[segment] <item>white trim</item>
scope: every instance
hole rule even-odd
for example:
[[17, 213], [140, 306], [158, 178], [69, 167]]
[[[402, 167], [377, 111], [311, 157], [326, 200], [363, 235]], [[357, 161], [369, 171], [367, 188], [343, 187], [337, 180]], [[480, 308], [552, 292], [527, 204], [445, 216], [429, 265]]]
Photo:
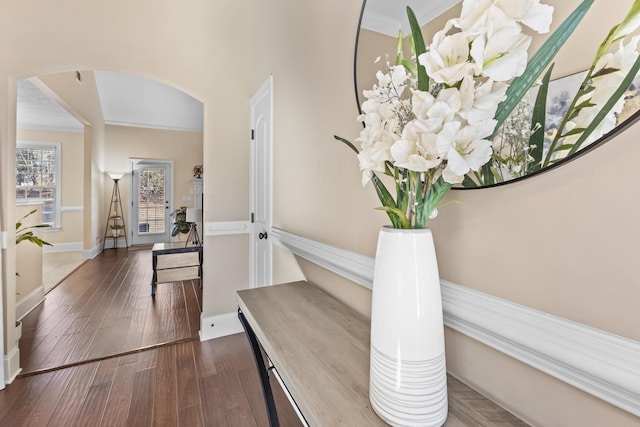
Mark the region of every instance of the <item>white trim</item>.
[[373, 280], [374, 259], [354, 252], [332, 246], [291, 233], [272, 226], [271, 232], [272, 242], [288, 249], [295, 254], [305, 259], [336, 273], [365, 287], [371, 289]]
[[69, 242], [67, 243], [56, 243], [52, 246], [43, 246], [43, 252], [46, 253], [69, 252], [70, 251], [79, 251], [83, 250], [83, 242]]
[[[441, 279], [444, 317], [445, 325], [491, 347], [635, 415], [640, 416], [640, 373], [638, 369], [640, 358], [640, 342], [619, 336], [448, 282]], [[368, 288], [372, 287], [374, 259], [273, 228], [271, 234], [275, 242], [289, 249], [295, 254]]]
[[80, 213], [84, 211], [84, 207], [82, 206], [62, 206], [60, 210], [62, 212], [60, 213], [64, 213], [79, 212]]
[[16, 346], [4, 356], [4, 360], [5, 384], [11, 384], [20, 373], [22, 370], [19, 363], [20, 361], [20, 353], [19, 348], [20, 347]]
[[[401, 18], [387, 16], [383, 13], [376, 11], [374, 7], [366, 6], [363, 15], [361, 28], [380, 33], [394, 38], [398, 38], [398, 33], [400, 29], [406, 38], [411, 33], [411, 29], [403, 7], [403, 12]], [[415, 4], [411, 5], [416, 17], [417, 21], [423, 26], [430, 22], [461, 2], [461, 0], [448, 0], [444, 1], [426, 2], [418, 8]]]
[[[4, 231], [3, 231], [1, 232], [0, 233], [0, 249], [7, 249], [8, 245], [8, 232]], [[1, 261], [1, 257], [0, 259]]]
[[[55, 180], [55, 185], [54, 189], [55, 193], [55, 203], [54, 212], [55, 220], [52, 227], [58, 230], [61, 226], [61, 209], [62, 187], [62, 143], [58, 142], [36, 141], [20, 140], [16, 142], [16, 148], [35, 148], [48, 149], [51, 147], [55, 147], [56, 156], [55, 161], [56, 165]], [[28, 205], [34, 202], [43, 204], [42, 202], [28, 199], [16, 199], [16, 205]]]
[[640, 342], [638, 342], [483, 293], [442, 280], [442, 298], [446, 325], [485, 344], [573, 386], [636, 415], [640, 417]]
[[204, 225], [204, 235], [207, 236], [233, 235], [238, 234], [248, 234], [250, 231], [250, 221], [221, 221], [219, 222], [206, 222]]
[[20, 321], [25, 316], [45, 300], [44, 286], [40, 286], [25, 297], [16, 303], [16, 320]]
[[235, 312], [225, 314], [207, 317], [201, 316], [200, 340], [204, 341], [230, 335], [243, 332], [243, 328]]
[[166, 125], [158, 123], [143, 123], [128, 121], [109, 120], [105, 120], [104, 123], [106, 125], [112, 126], [133, 127], [151, 129], [166, 130], [171, 131], [188, 132], [201, 133], [204, 131], [200, 128], [178, 126]]
[[95, 258], [102, 250], [102, 245], [101, 243], [96, 245], [92, 248], [88, 250], [83, 250], [82, 257], [82, 258], [86, 260]]

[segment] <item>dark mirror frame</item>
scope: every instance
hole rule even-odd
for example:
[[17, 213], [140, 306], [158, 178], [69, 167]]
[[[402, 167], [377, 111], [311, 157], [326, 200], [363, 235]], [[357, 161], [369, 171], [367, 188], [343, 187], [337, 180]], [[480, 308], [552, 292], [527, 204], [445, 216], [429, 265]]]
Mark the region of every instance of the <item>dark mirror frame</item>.
[[[466, 187], [456, 186], [451, 189], [460, 190], [473, 190], [487, 188], [491, 188], [518, 182], [545, 173], [579, 158], [588, 153], [612, 139], [631, 126], [640, 119], [640, 110], [638, 110], [623, 122], [619, 124], [611, 131], [592, 143], [581, 149], [575, 153], [555, 163], [544, 168], [521, 177], [515, 178], [510, 180], [492, 184], [473, 187]], [[363, 0], [363, 2], [359, 18], [355, 42], [353, 72], [354, 88], [357, 106], [359, 114], [362, 114], [360, 95], [358, 91], [357, 78], [357, 68], [358, 48], [361, 26], [367, 0]]]

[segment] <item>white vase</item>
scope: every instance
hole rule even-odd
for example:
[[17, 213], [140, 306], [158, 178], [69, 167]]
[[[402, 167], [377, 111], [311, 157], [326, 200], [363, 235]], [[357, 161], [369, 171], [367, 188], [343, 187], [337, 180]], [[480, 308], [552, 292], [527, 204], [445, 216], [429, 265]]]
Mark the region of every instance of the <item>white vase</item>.
[[375, 412], [388, 423], [394, 426], [441, 426], [446, 421], [448, 409], [442, 304], [438, 269], [431, 229], [412, 229], [404, 230], [384, 227], [380, 230], [376, 255], [372, 298], [370, 376], [370, 401]]

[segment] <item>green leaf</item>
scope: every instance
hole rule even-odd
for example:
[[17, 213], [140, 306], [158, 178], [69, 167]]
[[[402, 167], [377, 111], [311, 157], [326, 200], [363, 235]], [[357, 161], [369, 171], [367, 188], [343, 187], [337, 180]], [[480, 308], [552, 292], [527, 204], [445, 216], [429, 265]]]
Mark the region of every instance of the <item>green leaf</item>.
[[419, 64], [418, 57], [422, 54], [426, 52], [426, 48], [422, 34], [422, 30], [412, 9], [407, 5], [407, 13], [411, 29], [414, 44], [417, 70], [417, 86], [418, 90], [425, 91], [429, 91], [429, 79], [425, 67]]
[[[401, 176], [401, 183], [397, 187], [397, 207], [404, 212], [408, 212], [407, 211], [409, 200], [408, 188], [410, 188], [408, 181], [410, 179], [408, 170], [403, 170]], [[398, 182], [398, 177], [396, 177], [396, 182]]]
[[551, 61], [575, 29], [595, 0], [584, 0], [565, 20], [558, 28], [544, 43], [529, 61], [524, 73], [513, 80], [506, 93], [507, 97], [499, 106], [495, 118], [497, 120], [496, 131], [500, 127], [545, 68], [549, 65]]
[[551, 75], [554, 65], [553, 63], [544, 76], [536, 98], [532, 116], [531, 127], [533, 130], [540, 123], [540, 127], [530, 136], [529, 143], [529, 147], [533, 147], [529, 152], [532, 158], [530, 171], [540, 170], [543, 154], [543, 147], [545, 134], [544, 127], [546, 120], [546, 109], [548, 89]]
[[[386, 210], [394, 228], [406, 228], [402, 226], [402, 218], [397, 215], [394, 209], [398, 208], [392, 196], [387, 189], [383, 182], [379, 179], [375, 173], [372, 173], [371, 179], [379, 199], [381, 202], [384, 208], [389, 208], [390, 210]], [[403, 212], [402, 216], [406, 219], [406, 217]]]
[[579, 134], [585, 131], [585, 128], [575, 128], [571, 130], [562, 135], [561, 137], [565, 137]]
[[565, 144], [558, 146], [554, 151], [554, 152], [567, 150], [572, 148], [573, 144]]
[[599, 70], [593, 73], [591, 77], [594, 78], [602, 76], [613, 73], [619, 71], [619, 68], [605, 67], [604, 67]]
[[334, 137], [335, 139], [344, 143], [354, 151], [358, 154], [359, 154], [359, 152], [355, 145], [351, 143], [351, 142], [344, 138], [334, 135]]
[[384, 206], [376, 208], [378, 210], [382, 210], [386, 212], [392, 221], [394, 228], [398, 228], [407, 229], [411, 228], [410, 223], [403, 211], [397, 208]]
[[[424, 210], [423, 214], [424, 218], [424, 224], [420, 224], [420, 228], [424, 228], [429, 217], [433, 211], [435, 209], [439, 206], [442, 199], [446, 194], [452, 187], [452, 184], [444, 181], [442, 177], [441, 177], [433, 183], [430, 191], [426, 198]], [[416, 228], [418, 228], [418, 224], [416, 224]]]
[[569, 153], [570, 156], [575, 153], [602, 121], [613, 107], [624, 94], [631, 84], [633, 80], [640, 70], [640, 55], [638, 57], [620, 85], [617, 89], [611, 96], [607, 102], [593, 119], [587, 128], [573, 146]]

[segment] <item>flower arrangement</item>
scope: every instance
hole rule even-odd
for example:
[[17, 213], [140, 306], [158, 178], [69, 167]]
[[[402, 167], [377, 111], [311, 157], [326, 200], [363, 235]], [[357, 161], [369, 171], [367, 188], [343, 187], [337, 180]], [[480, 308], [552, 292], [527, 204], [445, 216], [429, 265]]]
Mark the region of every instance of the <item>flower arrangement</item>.
[[[523, 163], [534, 169], [554, 161], [560, 152], [572, 153], [587, 141], [608, 132], [612, 116], [622, 107], [620, 99], [640, 67], [637, 51], [637, 37], [625, 45], [622, 41], [640, 25], [640, 0], [636, 0], [624, 21], [613, 28], [599, 48], [592, 66], [568, 111], [553, 142], [544, 159], [542, 152], [546, 96], [552, 68], [551, 61], [592, 5], [593, 0], [584, 0], [550, 36], [535, 54], [529, 59], [530, 32], [547, 33], [551, 25], [553, 8], [536, 0], [464, 0], [460, 17], [448, 21], [426, 46], [413, 11], [408, 7], [407, 12], [412, 31], [410, 38], [412, 58], [405, 58], [402, 49], [403, 36], [399, 34], [396, 64], [387, 64], [387, 72], [378, 71], [374, 89], [364, 91], [365, 100], [359, 119], [365, 126], [356, 140], [360, 149], [346, 139], [334, 136], [356, 152], [363, 175], [363, 185], [372, 182], [394, 228], [425, 228], [427, 221], [435, 216], [445, 194], [455, 185], [467, 180], [482, 183], [500, 178], [500, 172], [521, 173]], [[510, 125], [520, 127], [517, 138], [509, 137], [503, 126], [525, 95], [547, 67], [532, 110], [530, 123]], [[396, 197], [392, 196], [377, 173], [389, 176], [394, 181]], [[617, 51], [609, 52], [616, 43]]]

